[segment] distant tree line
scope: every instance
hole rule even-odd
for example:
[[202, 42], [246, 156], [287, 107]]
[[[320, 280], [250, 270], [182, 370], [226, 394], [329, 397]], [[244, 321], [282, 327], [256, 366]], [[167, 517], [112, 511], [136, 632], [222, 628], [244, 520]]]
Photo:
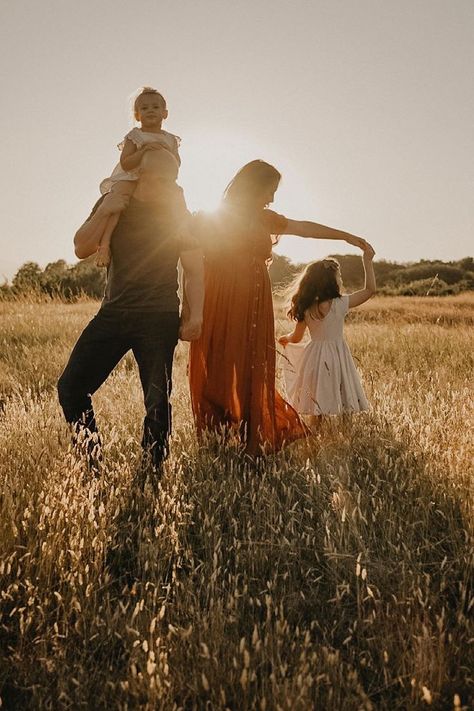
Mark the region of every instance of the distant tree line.
[[28, 262], [22, 265], [14, 276], [11, 284], [4, 284], [0, 286], [0, 297], [7, 298], [30, 294], [45, 295], [63, 299], [67, 301], [72, 301], [84, 296], [94, 298], [102, 297], [104, 290], [106, 278], [106, 271], [97, 267], [92, 259], [87, 259], [70, 266], [63, 259], [50, 263], [42, 270], [36, 262]]
[[[403, 264], [382, 260], [374, 262], [378, 293], [390, 295], [437, 295], [450, 295], [474, 289], [474, 258], [466, 257], [460, 260], [447, 262], [424, 260], [415, 263]], [[361, 258], [357, 255], [344, 255], [332, 254], [340, 263], [344, 285], [349, 291], [363, 287], [363, 268]], [[275, 255], [270, 268], [270, 274], [274, 287], [279, 288], [290, 282], [306, 265], [292, 263], [287, 257], [280, 255]]]
[[[81, 297], [102, 298], [106, 279], [106, 270], [97, 268], [92, 257], [69, 266], [63, 259], [50, 263], [43, 270], [36, 262], [27, 262], [19, 268], [11, 283], [0, 284], [0, 298], [6, 299], [34, 293], [40, 296], [48, 296], [73, 301]], [[446, 295], [474, 289], [474, 258], [466, 257], [460, 260], [449, 262], [423, 260], [417, 263], [401, 264], [383, 260], [374, 262], [379, 293], [394, 295]], [[269, 271], [273, 287], [278, 291], [292, 280], [306, 265], [294, 263], [286, 257], [275, 254]], [[356, 255], [336, 255], [331, 255], [340, 262], [345, 287], [350, 290], [360, 288], [363, 284], [363, 270], [360, 257]]]

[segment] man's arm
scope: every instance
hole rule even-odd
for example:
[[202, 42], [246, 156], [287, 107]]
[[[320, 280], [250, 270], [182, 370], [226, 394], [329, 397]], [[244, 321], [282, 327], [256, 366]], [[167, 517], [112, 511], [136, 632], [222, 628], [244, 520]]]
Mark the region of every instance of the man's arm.
[[204, 291], [204, 271], [203, 254], [201, 249], [196, 248], [181, 252], [180, 259], [183, 270], [184, 298], [184, 303], [180, 331], [180, 336], [181, 340], [188, 341], [196, 340], [200, 337], [203, 317]]
[[96, 252], [98, 248], [107, 223], [111, 215], [121, 212], [127, 205], [129, 198], [128, 196], [113, 193], [109, 193], [98, 205], [97, 209], [93, 210], [92, 214], [77, 231], [74, 237], [74, 242], [75, 254], [80, 259], [87, 258]]

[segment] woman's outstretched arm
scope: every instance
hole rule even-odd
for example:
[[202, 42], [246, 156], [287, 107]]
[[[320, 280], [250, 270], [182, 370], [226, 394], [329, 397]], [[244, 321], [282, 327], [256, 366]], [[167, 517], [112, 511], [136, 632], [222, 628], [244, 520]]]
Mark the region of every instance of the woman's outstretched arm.
[[345, 241], [352, 245], [363, 249], [367, 244], [366, 240], [350, 233], [323, 225], [310, 221], [299, 221], [289, 219], [287, 225], [281, 234], [288, 235], [293, 235], [308, 238], [318, 239], [339, 240]]

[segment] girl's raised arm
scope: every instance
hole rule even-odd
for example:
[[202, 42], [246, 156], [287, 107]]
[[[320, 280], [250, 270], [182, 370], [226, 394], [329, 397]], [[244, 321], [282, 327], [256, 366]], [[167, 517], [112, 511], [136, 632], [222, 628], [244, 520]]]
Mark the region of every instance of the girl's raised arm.
[[343, 240], [354, 246], [364, 249], [368, 243], [362, 238], [340, 230], [326, 226], [310, 221], [299, 221], [289, 219], [287, 225], [281, 234], [300, 236], [300, 237], [318, 239]]
[[376, 293], [376, 282], [373, 264], [373, 257], [375, 256], [375, 252], [371, 245], [367, 244], [363, 251], [363, 256], [362, 256], [364, 268], [365, 280], [364, 288], [349, 295], [349, 308], [353, 308], [358, 306], [370, 299]]

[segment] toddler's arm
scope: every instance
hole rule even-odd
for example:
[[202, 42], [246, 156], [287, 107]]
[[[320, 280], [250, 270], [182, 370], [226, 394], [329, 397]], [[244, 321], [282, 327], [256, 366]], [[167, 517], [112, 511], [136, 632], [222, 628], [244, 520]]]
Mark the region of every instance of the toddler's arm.
[[173, 154], [177, 161], [179, 166], [181, 165], [181, 159], [179, 153], [179, 145], [178, 140], [174, 137], [173, 143], [173, 147], [171, 150], [172, 154]]
[[376, 282], [373, 264], [373, 258], [375, 255], [374, 249], [368, 243], [363, 252], [363, 262], [365, 278], [365, 283], [363, 289], [349, 295], [349, 308], [354, 308], [364, 303], [374, 295], [376, 291]]
[[305, 321], [298, 321], [292, 333], [282, 336], [277, 340], [281, 345], [285, 346], [289, 343], [299, 343], [302, 339], [304, 335], [307, 326], [306, 325]]
[[134, 170], [139, 167], [142, 159], [145, 153], [150, 150], [159, 150], [163, 148], [163, 146], [157, 142], [145, 144], [139, 149], [130, 139], [126, 139], [122, 151], [120, 158], [120, 165], [124, 171], [129, 172]]

